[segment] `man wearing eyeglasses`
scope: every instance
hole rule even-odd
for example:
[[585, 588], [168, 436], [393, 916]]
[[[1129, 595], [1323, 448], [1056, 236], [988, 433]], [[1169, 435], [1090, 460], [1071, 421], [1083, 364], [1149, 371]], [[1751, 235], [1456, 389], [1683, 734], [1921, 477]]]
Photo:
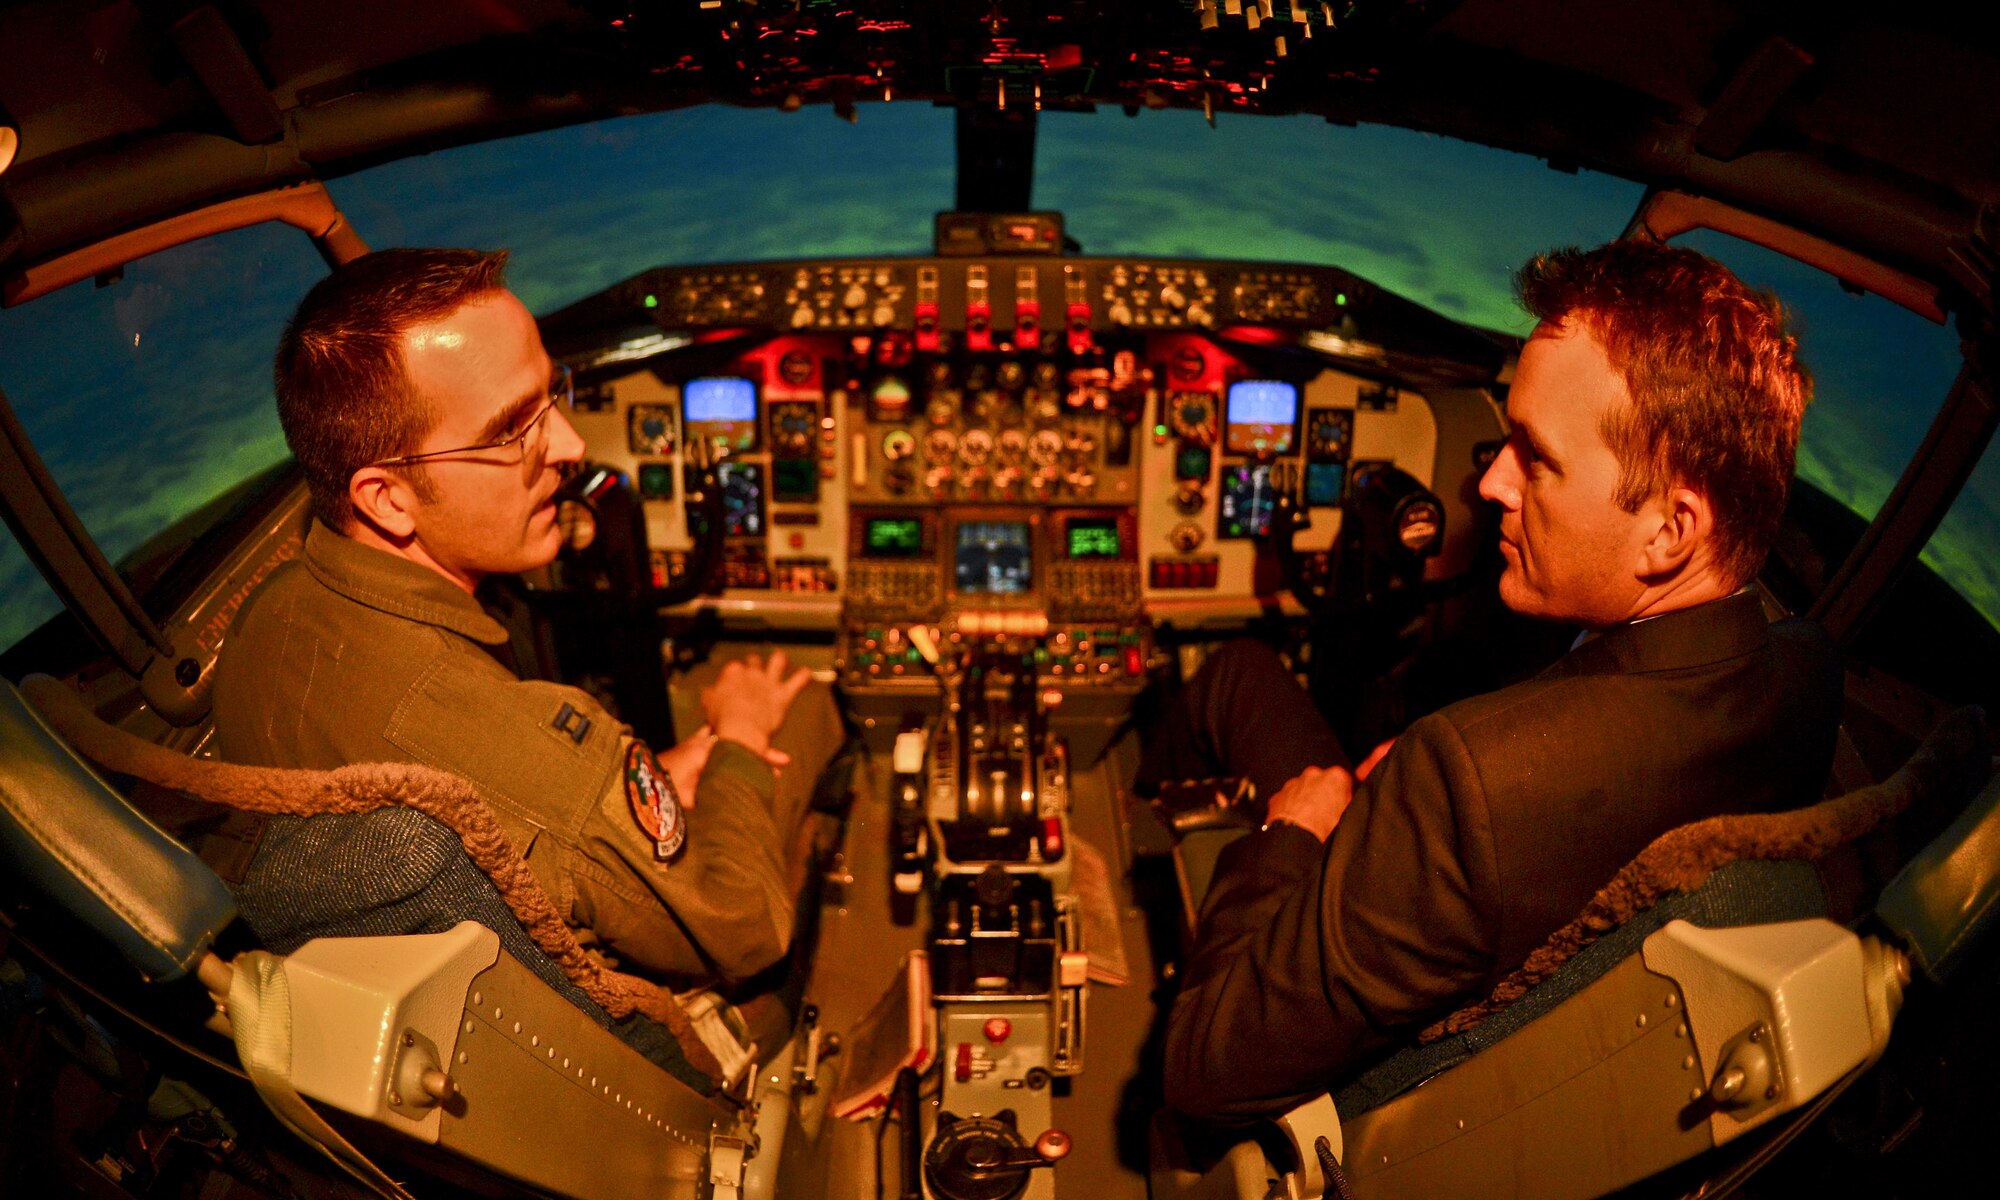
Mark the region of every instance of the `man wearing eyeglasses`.
[[[472, 780], [562, 915], [609, 962], [679, 982], [748, 978], [786, 953], [793, 924], [784, 857], [796, 815], [774, 811], [773, 769], [788, 760], [770, 744], [808, 676], [786, 671], [783, 655], [730, 663], [702, 699], [708, 726], [657, 756], [583, 690], [519, 677], [504, 659], [510, 636], [474, 595], [486, 579], [546, 566], [559, 550], [555, 492], [585, 447], [569, 420], [570, 374], [549, 360], [530, 312], [503, 285], [505, 255], [449, 250], [388, 250], [343, 265], [309, 292], [282, 338], [275, 365], [280, 421], [310, 486], [314, 521], [297, 560], [276, 571], [238, 616], [220, 655], [214, 705], [219, 751], [229, 761], [324, 770], [358, 762], [410, 761]], [[394, 850], [415, 814], [395, 811], [270, 821], [238, 890], [242, 910], [261, 939], [281, 953], [316, 935], [431, 932], [491, 907], [477, 881], [440, 900], [442, 874], [454, 868]], [[520, 931], [501, 916], [503, 941]]]

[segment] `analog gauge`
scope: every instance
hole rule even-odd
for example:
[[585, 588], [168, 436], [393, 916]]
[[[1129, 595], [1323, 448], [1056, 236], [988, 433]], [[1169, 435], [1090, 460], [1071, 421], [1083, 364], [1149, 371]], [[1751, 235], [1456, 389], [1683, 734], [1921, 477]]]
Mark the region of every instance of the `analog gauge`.
[[576, 499], [566, 499], [557, 504], [556, 523], [566, 549], [578, 552], [585, 550], [593, 543], [597, 534], [597, 524], [594, 512], [587, 503]]
[[929, 433], [925, 441], [926, 457], [933, 461], [946, 461], [952, 457], [957, 448], [957, 437], [951, 430], [944, 428], [936, 428]]
[[1202, 392], [1179, 392], [1172, 394], [1169, 403], [1169, 423], [1175, 435], [1187, 441], [1205, 445], [1213, 443], [1215, 436], [1215, 404], [1212, 396]]
[[884, 438], [882, 445], [884, 457], [892, 462], [906, 459], [914, 453], [917, 444], [915, 437], [906, 430], [898, 429], [889, 432]]
[[801, 351], [791, 351], [782, 356], [779, 365], [779, 375], [788, 383], [795, 386], [804, 385], [813, 377], [814, 367], [811, 357]]
[[956, 391], [940, 390], [933, 393], [926, 410], [927, 419], [934, 426], [949, 426], [955, 421], [959, 408], [959, 399]]
[[632, 405], [628, 415], [628, 444], [633, 455], [664, 456], [672, 453], [675, 445], [675, 423], [673, 409], [660, 405]]
[[868, 419], [879, 422], [901, 422], [909, 419], [912, 401], [910, 389], [899, 379], [889, 375], [878, 381], [869, 394], [868, 405]]
[[1063, 449], [1063, 439], [1061, 434], [1053, 429], [1042, 429], [1035, 432], [1029, 442], [1028, 453], [1031, 461], [1038, 465], [1046, 466], [1057, 461]]
[[959, 449], [960, 457], [966, 464], [975, 466], [983, 464], [992, 454], [994, 447], [994, 439], [990, 433], [982, 429], [968, 430], [960, 441]]
[[1019, 463], [1028, 449], [1028, 440], [1026, 434], [1018, 428], [1008, 428], [1001, 433], [998, 440], [998, 451], [1001, 461], [1007, 463]]
[[1206, 358], [1199, 349], [1191, 346], [1184, 348], [1175, 355], [1171, 367], [1172, 376], [1177, 380], [1186, 383], [1193, 383], [1201, 379], [1208, 369]]

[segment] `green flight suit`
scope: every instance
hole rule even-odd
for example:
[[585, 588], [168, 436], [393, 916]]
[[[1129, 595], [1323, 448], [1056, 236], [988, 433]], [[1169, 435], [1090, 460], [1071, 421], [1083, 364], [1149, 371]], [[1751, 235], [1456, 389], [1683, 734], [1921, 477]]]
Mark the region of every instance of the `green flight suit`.
[[561, 914], [610, 962], [684, 980], [747, 977], [783, 957], [794, 926], [784, 860], [790, 834], [773, 815], [773, 772], [759, 756], [732, 740], [716, 745], [686, 816], [686, 845], [662, 862], [627, 790], [628, 730], [581, 689], [518, 677], [486, 649], [506, 643], [509, 635], [472, 597], [433, 570], [348, 539], [315, 521], [298, 557], [273, 573], [234, 621], [218, 661], [213, 709], [221, 758], [247, 764], [326, 769], [367, 761], [406, 761], [436, 767], [472, 781]]

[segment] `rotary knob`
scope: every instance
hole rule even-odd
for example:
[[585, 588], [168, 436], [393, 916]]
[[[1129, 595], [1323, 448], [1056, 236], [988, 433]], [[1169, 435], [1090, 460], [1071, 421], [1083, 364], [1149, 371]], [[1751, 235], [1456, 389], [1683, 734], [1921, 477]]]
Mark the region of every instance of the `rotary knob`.
[[1199, 526], [1189, 521], [1184, 521], [1175, 525], [1169, 534], [1169, 542], [1178, 553], [1190, 553], [1197, 549], [1205, 539], [1205, 534]]
[[1205, 493], [1200, 483], [1196, 481], [1185, 481], [1178, 487], [1174, 499], [1175, 508], [1184, 515], [1192, 516], [1200, 512], [1204, 507], [1206, 498]]
[[885, 458], [893, 462], [908, 458], [915, 452], [917, 444], [913, 435], [906, 430], [896, 429], [889, 432], [884, 438], [882, 448]]
[[945, 461], [952, 457], [957, 447], [957, 438], [951, 430], [944, 428], [935, 428], [926, 436], [925, 447], [927, 457], [934, 461]]
[[1003, 431], [998, 440], [998, 448], [1000, 457], [1003, 462], [1016, 463], [1022, 459], [1028, 448], [1028, 437], [1019, 429], [1011, 428]]

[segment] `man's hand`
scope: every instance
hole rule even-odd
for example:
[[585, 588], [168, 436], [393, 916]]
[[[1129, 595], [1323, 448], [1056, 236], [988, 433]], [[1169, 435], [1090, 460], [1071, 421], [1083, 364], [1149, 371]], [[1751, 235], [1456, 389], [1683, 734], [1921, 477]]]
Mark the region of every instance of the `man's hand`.
[[1286, 783], [1271, 798], [1267, 807], [1267, 821], [1285, 820], [1307, 830], [1324, 843], [1353, 799], [1354, 778], [1346, 769], [1339, 767], [1323, 768], [1309, 767], [1302, 774]]
[[790, 706], [810, 680], [810, 672], [802, 668], [787, 676], [785, 653], [775, 652], [767, 663], [757, 654], [726, 663], [715, 683], [702, 693], [702, 706], [716, 736], [736, 741], [763, 757], [771, 758], [770, 737], [782, 724]]
[[[718, 739], [712, 728], [705, 723], [693, 735], [665, 751], [655, 753], [656, 762], [670, 775], [682, 809], [691, 809], [695, 806], [699, 779]], [[791, 761], [790, 756], [783, 751], [767, 746], [762, 755], [776, 772]]]

